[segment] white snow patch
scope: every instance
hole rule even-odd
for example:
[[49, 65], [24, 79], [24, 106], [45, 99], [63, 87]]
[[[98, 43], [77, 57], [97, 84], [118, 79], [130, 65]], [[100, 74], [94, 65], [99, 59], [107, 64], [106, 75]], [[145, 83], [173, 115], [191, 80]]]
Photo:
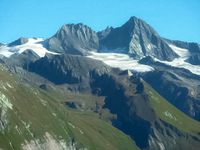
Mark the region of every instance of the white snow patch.
[[147, 47], [149, 50], [152, 50], [155, 46], [151, 44], [148, 44]]
[[12, 105], [13, 106], [9, 101], [7, 97], [2, 93], [0, 91], [0, 108], [4, 109], [2, 110], [6, 109], [7, 111], [7, 108], [12, 109]]
[[181, 48], [176, 46], [172, 44], [168, 44], [171, 49], [182, 58], [188, 58], [190, 55], [190, 53], [188, 49]]
[[13, 146], [10, 140], [9, 144], [12, 150], [14, 150]]
[[165, 148], [163, 144], [164, 143], [158, 142], [158, 144], [160, 148], [160, 150], [165, 150]]
[[58, 116], [54, 113], [51, 114], [55, 117], [56, 117]]
[[[54, 138], [55, 136], [50, 135], [47, 131], [44, 136], [44, 139], [45, 141], [41, 143], [40, 141], [36, 139], [34, 140], [28, 141], [30, 142], [26, 141], [25, 142], [25, 143], [21, 145], [23, 150], [34, 150], [38, 149], [53, 150], [76, 150], [77, 148], [76, 149], [76, 144], [71, 142], [67, 142], [63, 139], [60, 140], [56, 138], [56, 139]], [[84, 148], [82, 148], [82, 150], [87, 150]]]
[[84, 133], [80, 128], [79, 131], [81, 134], [85, 134]]
[[186, 69], [193, 73], [193, 74], [200, 75], [200, 66], [196, 65], [193, 65], [187, 62], [185, 62], [185, 59], [181, 58], [177, 58], [172, 61], [168, 62], [170, 61], [161, 61], [157, 59], [154, 58], [154, 60], [165, 64], [173, 67], [182, 68]]
[[16, 125], [15, 128], [19, 135], [22, 135], [22, 133], [19, 127]]
[[7, 117], [7, 112], [10, 108], [11, 110], [13, 106], [9, 101], [9, 99], [5, 96], [7, 95], [4, 95], [0, 90], [0, 131], [4, 130], [8, 122]]
[[174, 51], [176, 53], [181, 57], [177, 58], [176, 58], [172, 61], [162, 61], [158, 59], [154, 58], [155, 61], [160, 62], [173, 67], [179, 68], [183, 68], [188, 70], [194, 74], [199, 75], [200, 75], [200, 66], [196, 65], [193, 65], [185, 61], [190, 57], [190, 53], [188, 49], [184, 49], [171, 44], [168, 44]]
[[31, 124], [24, 122], [26, 121], [21, 120], [23, 125], [24, 125], [25, 128], [31, 136], [32, 137], [34, 137], [34, 135], [30, 130], [30, 128]]
[[10, 88], [14, 88], [10, 83], [6, 82], [6, 85]]
[[1, 48], [0, 46], [0, 55], [2, 55], [6, 57], [9, 57], [14, 54], [14, 53], [10, 51], [10, 48], [6, 46], [2, 46]]
[[47, 54], [45, 53], [55, 54], [53, 55], [58, 55], [58, 53], [55, 53], [47, 50], [42, 43], [43, 41], [44, 43], [44, 39], [40, 38], [29, 38], [27, 43], [20, 45], [14, 46], [8, 47], [10, 46], [4, 46], [0, 47], [0, 54], [6, 57], [9, 57], [13, 55], [14, 54], [20, 54], [29, 49], [30, 49], [35, 52], [38, 56], [43, 57]]
[[68, 126], [69, 124], [72, 128], [76, 128], [75, 127], [72, 123], [68, 122]]
[[100, 53], [92, 52], [86, 57], [94, 59], [99, 60], [112, 67], [116, 68], [120, 68], [122, 70], [132, 70], [138, 72], [147, 72], [152, 71], [155, 69], [147, 65], [140, 64], [139, 65], [138, 60], [135, 60], [128, 55], [127, 54], [111, 53]]
[[171, 119], [175, 120], [176, 121], [177, 120], [175, 116], [172, 115], [169, 111], [165, 111], [164, 114], [165, 116], [170, 118]]
[[47, 101], [43, 100], [42, 98], [38, 97], [38, 98], [44, 107], [45, 106], [47, 105]]

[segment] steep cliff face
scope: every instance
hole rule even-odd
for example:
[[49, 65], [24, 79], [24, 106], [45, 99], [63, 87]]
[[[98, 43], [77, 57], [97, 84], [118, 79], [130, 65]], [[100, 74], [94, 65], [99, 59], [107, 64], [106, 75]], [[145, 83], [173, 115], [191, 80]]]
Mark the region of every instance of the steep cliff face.
[[95, 32], [89, 27], [85, 25], [81, 24], [68, 24], [63, 26], [62, 26], [60, 30], [52, 37], [47, 40], [48, 42], [47, 47], [48, 45], [48, 49], [58, 52], [72, 54], [83, 54], [88, 51], [95, 51], [97, 50], [99, 46], [99, 42], [98, 37], [96, 32]]
[[[104, 101], [102, 105], [97, 105], [103, 110], [94, 109], [94, 112], [98, 113], [100, 116], [104, 116], [105, 110], [109, 110], [108, 112], [116, 117], [111, 117], [110, 120], [114, 126], [121, 130], [128, 135], [132, 137], [138, 146], [143, 149], [160, 149], [163, 147], [166, 149], [171, 148], [184, 149], [183, 145], [191, 147], [191, 146], [187, 141], [187, 136], [194, 145], [198, 145], [198, 133], [199, 125], [194, 120], [195, 132], [195, 136], [197, 140], [193, 139], [191, 131], [181, 125], [179, 127], [179, 122], [183, 120], [190, 123], [189, 119], [168, 103], [166, 104], [164, 99], [160, 97], [149, 87], [141, 81], [141, 79], [134, 75], [129, 76], [129, 74], [123, 71], [116, 69], [112, 69], [99, 61], [93, 60], [80, 56], [54, 56], [49, 58], [47, 57], [33, 63], [33, 71], [50, 80], [58, 85], [67, 83], [69, 88], [75, 85], [79, 87], [74, 91], [80, 93], [82, 92], [94, 95], [98, 97], [105, 97]], [[88, 102], [83, 100], [78, 103], [72, 99], [70, 104], [68, 101], [67, 105], [74, 109], [81, 109], [83, 112], [85, 106]], [[182, 147], [177, 147], [176, 143], [180, 143]], [[154, 102], [154, 101], [158, 102], [160, 106], [158, 107]], [[169, 145], [172, 141], [177, 141], [173, 144]], [[63, 82], [58, 82], [54, 79], [58, 79]], [[44, 70], [44, 66], [50, 72]], [[190, 124], [185, 127], [194, 126]], [[160, 113], [161, 106], [163, 108]], [[84, 64], [88, 64], [85, 67]], [[55, 76], [52, 79], [51, 76]], [[78, 80], [74, 80], [75, 77]]]
[[[90, 112], [86, 112], [68, 109], [60, 102], [68, 99], [66, 96], [71, 93], [66, 94], [65, 97], [61, 96], [61, 91], [56, 87], [52, 85], [52, 89], [49, 91], [39, 88], [32, 82], [24, 80], [23, 76], [19, 76], [15, 74], [10, 73], [7, 68], [0, 65], [0, 77], [1, 75], [0, 87], [0, 149], [7, 150], [14, 150], [12, 149], [21, 150], [28, 150], [26, 149], [35, 150], [41, 149], [44, 150], [48, 149], [51, 150], [73, 150], [100, 149], [110, 150], [111, 149], [131, 149], [135, 150], [138, 149], [132, 140], [126, 135], [111, 125], [100, 119], [99, 119], [97, 115]], [[74, 97], [70, 97], [69, 99], [74, 99], [78, 96], [74, 94]]]
[[177, 41], [167, 40], [168, 42], [173, 44], [181, 48], [188, 49], [190, 53], [190, 55], [188, 59], [187, 58], [187, 62], [188, 62], [194, 65], [200, 65], [200, 45], [198, 43], [190, 42]]
[[179, 41], [175, 40], [175, 41], [167, 39], [165, 39], [166, 41], [175, 45], [181, 48], [189, 49], [190, 52], [200, 52], [200, 45], [198, 43], [190, 42]]
[[116, 28], [110, 27], [102, 31], [97, 33], [87, 26], [82, 24], [69, 24], [62, 26], [60, 30], [52, 37], [47, 40], [47, 48], [53, 51], [70, 54], [82, 55], [86, 54], [91, 51], [108, 52], [122, 52], [130, 55], [136, 58], [140, 58], [145, 56], [149, 56], [149, 55], [162, 60], [172, 60], [178, 56], [168, 45], [165, 40], [162, 39], [153, 28], [142, 20], [135, 17], [131, 17], [125, 24], [120, 27]]
[[143, 21], [135, 17], [131, 17], [128, 22], [127, 22], [123, 25], [121, 27], [115, 28], [109, 31], [106, 35], [106, 36], [101, 37], [100, 43], [101, 49], [100, 47], [100, 51], [121, 52], [129, 54], [137, 58], [140, 58], [144, 56], [148, 56], [149, 55], [162, 60], [171, 60], [177, 57], [177, 56], [173, 51], [161, 37], [155, 32], [153, 28]]
[[99, 72], [99, 74], [106, 72], [109, 72], [111, 69], [107, 66], [101, 62], [90, 59], [86, 57], [71, 55], [55, 55], [57, 56], [51, 55], [46, 55], [46, 56], [34, 62], [29, 65], [29, 71], [35, 72], [53, 82], [57, 84], [66, 84], [64, 83], [71, 84], [78, 84], [83, 83], [84, 87], [88, 87], [89, 80], [91, 71], [95, 70]]
[[188, 62], [194, 65], [200, 65], [200, 51], [199, 53], [195, 53], [190, 56], [187, 60], [187, 62]]
[[[158, 35], [154, 29], [142, 20], [132, 16], [125, 24], [117, 28], [109, 27], [103, 31], [97, 33], [87, 26], [82, 24], [69, 24], [65, 25], [53, 36], [46, 40], [38, 38], [23, 39], [19, 39], [7, 45], [0, 46], [0, 63], [4, 66], [0, 66], [0, 149], [85, 149], [120, 149], [124, 150], [135, 149], [152, 150], [162, 150], [169, 149], [186, 150], [191, 149], [198, 150], [200, 146], [200, 123], [198, 122], [200, 115], [200, 88], [199, 45], [195, 43], [189, 43], [164, 39]], [[101, 54], [97, 52], [109, 52]]]
[[155, 62], [151, 57], [147, 57], [140, 61], [142, 63], [150, 65], [155, 68], [155, 72], [149, 72], [142, 75], [144, 80], [146, 81], [163, 96], [170, 102], [182, 111], [186, 113], [188, 115], [197, 120], [199, 120], [200, 116], [200, 100], [199, 102], [200, 96], [199, 97], [200, 93], [199, 83], [200, 77], [185, 69], [181, 68], [177, 68], [163, 64], [159, 62]]
[[[184, 129], [184, 125], [179, 126], [180, 122], [188, 120], [190, 118], [182, 114], [167, 102], [161, 97], [148, 85], [135, 76], [129, 77], [125, 75], [115, 76], [109, 76], [105, 74], [100, 76], [93, 73], [92, 77], [93, 79], [91, 85], [94, 92], [98, 91], [98, 95], [106, 97], [104, 107], [109, 109], [112, 113], [117, 115], [117, 119], [112, 120], [113, 125], [132, 137], [135, 141], [138, 146], [142, 149], [147, 149], [151, 150], [156, 149], [186, 149], [190, 147], [194, 148], [198, 145], [198, 140], [193, 140], [197, 137], [190, 136], [190, 130], [188, 133], [188, 129]], [[193, 125], [197, 127], [195, 132], [198, 136], [199, 129], [198, 125]], [[195, 146], [188, 146], [188, 140], [192, 142]], [[178, 142], [181, 145], [177, 145]]]

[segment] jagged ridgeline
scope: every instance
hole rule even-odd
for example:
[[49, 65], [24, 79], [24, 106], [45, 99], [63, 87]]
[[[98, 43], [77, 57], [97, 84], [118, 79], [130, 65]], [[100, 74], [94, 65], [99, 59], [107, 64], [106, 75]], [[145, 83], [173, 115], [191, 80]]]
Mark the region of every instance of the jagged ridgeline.
[[97, 33], [87, 26], [82, 24], [69, 24], [62, 26], [60, 30], [52, 37], [48, 39], [48, 49], [58, 52], [64, 52], [74, 54], [83, 54], [89, 51], [112, 52], [120, 52], [129, 54], [137, 58], [150, 55], [162, 60], [171, 60], [177, 57], [177, 55], [168, 45], [165, 40], [164, 40], [158, 35], [155, 30], [142, 20], [135, 17], [131, 17], [125, 24], [120, 27], [116, 28], [108, 28], [105, 30]]
[[111, 27], [99, 32], [95, 32], [89, 27], [83, 24], [68, 24], [64, 25], [51, 37], [47, 39], [35, 38], [21, 38], [9, 44], [0, 44], [0, 149], [7, 150], [40, 150], [44, 150], [48, 149], [53, 150], [73, 150], [77, 149], [100, 150], [133, 150], [137, 149], [148, 150], [199, 150], [200, 144], [200, 125], [199, 121], [200, 115], [200, 87], [200, 68], [198, 64], [200, 52], [200, 48], [199, 44], [178, 41], [174, 41], [162, 38], [152, 27], [142, 20], [132, 16], [126, 23], [119, 27], [115, 28]]

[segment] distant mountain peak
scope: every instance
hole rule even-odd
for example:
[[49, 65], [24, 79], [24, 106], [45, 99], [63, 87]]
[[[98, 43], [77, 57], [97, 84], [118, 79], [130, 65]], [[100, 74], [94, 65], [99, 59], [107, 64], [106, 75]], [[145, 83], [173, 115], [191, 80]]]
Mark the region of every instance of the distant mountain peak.
[[133, 17], [129, 17], [131, 18], [123, 25], [121, 26], [124, 27], [129, 28], [134, 31], [141, 32], [150, 32], [158, 36], [159, 36], [157, 32], [147, 23], [143, 20], [134, 16]]
[[[85, 28], [92, 29], [90, 27], [82, 23], [76, 23], [78, 24], [71, 23], [73, 24], [64, 24], [61, 28], [60, 30], [65, 30], [71, 28], [73, 28], [77, 30], [81, 28]], [[59, 32], [59, 31], [58, 30], [58, 32]]]
[[28, 42], [28, 38], [22, 37], [14, 41], [7, 45], [10, 46], [15, 46], [24, 44]]
[[63, 53], [78, 54], [82, 54], [86, 51], [89, 51], [98, 49], [99, 45], [99, 42], [98, 37], [96, 32], [94, 31], [89, 27], [88, 26], [81, 23], [77, 23], [79, 24], [66, 24], [61, 27], [55, 35], [48, 40], [48, 48], [54, 51], [60, 52]]
[[140, 19], [135, 16], [132, 16], [132, 18], [131, 16], [127, 22], [132, 23], [142, 22], [144, 21]]
[[[124, 24], [120, 27], [116, 28], [113, 29], [102, 38], [100, 38], [100, 51], [122, 52], [129, 54], [134, 57], [139, 59], [145, 56], [152, 56], [159, 59], [164, 60], [172, 60], [178, 56], [176, 54], [168, 45], [157, 33], [151, 26], [144, 21], [134, 16], [133, 16]], [[99, 35], [101, 35], [100, 32]]]
[[[63, 53], [79, 55], [87, 55], [91, 51], [98, 52], [96, 51], [103, 52], [107, 51], [110, 52], [120, 52], [128, 54], [132, 57], [139, 59], [143, 58], [145, 56], [151, 56], [157, 58], [161, 60], [172, 60], [178, 56], [169, 46], [167, 42], [161, 37], [159, 35], [151, 26], [141, 19], [134, 16], [132, 16], [129, 20], [120, 27], [114, 28], [109, 26], [104, 30], [97, 33], [88, 26], [82, 23], [73, 24], [66, 24], [61, 27], [53, 36], [45, 41], [45, 48], [58, 53]], [[26, 38], [21, 38], [9, 44], [8, 46], [14, 46], [24, 44], [30, 40]]]

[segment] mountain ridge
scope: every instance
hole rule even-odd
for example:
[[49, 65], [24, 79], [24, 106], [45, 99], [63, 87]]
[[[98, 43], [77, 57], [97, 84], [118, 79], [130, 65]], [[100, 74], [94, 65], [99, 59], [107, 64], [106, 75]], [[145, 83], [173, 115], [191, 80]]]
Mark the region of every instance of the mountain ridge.
[[200, 67], [198, 64], [192, 65], [191, 61], [198, 62], [198, 57], [192, 57], [189, 62], [190, 57], [200, 54], [198, 51], [198, 45], [188, 43], [172, 41], [163, 38], [149, 25], [142, 20], [132, 16], [127, 22], [120, 27], [115, 28], [109, 27], [102, 31], [96, 32], [89, 27], [81, 23], [77, 24], [68, 24], [63, 26], [51, 37], [47, 39], [32, 38], [27, 40], [19, 39], [9, 44], [0, 47], [0, 76], [2, 77], [0, 83], [0, 111], [0, 134], [0, 143], [2, 143], [4, 149], [33, 149], [48, 149], [52, 142], [57, 146], [55, 149], [99, 149], [139, 149], [146, 150], [175, 149], [179, 150], [198, 149], [200, 145], [200, 124], [198, 121], [200, 114], [200, 103], [199, 99], [200, 91], [199, 87], [200, 83]]
[[[120, 27], [115, 28], [109, 27], [102, 31], [96, 32], [86, 25], [81, 23], [77, 24], [69, 24], [62, 26], [60, 30], [53, 36], [47, 40], [48, 44], [48, 48], [53, 50], [65, 52], [65, 51], [70, 54], [84, 54], [84, 49], [88, 51], [95, 51], [102, 52], [106, 51], [119, 52], [127, 53], [136, 58], [139, 58], [150, 55], [162, 60], [172, 60], [178, 56], [173, 51], [167, 44], [158, 34], [152, 27], [142, 20], [135, 17], [131, 17], [127, 22]], [[113, 45], [117, 43], [119, 45]], [[138, 45], [133, 45], [136, 44], [138, 43]], [[87, 43], [91, 43], [88, 45]]]
[[[99, 44], [98, 42], [98, 38], [96, 32], [94, 31], [89, 27], [80, 23], [78, 24], [67, 24], [62, 26], [57, 32], [54, 36], [47, 40], [48, 42], [48, 48], [51, 49], [58, 51], [63, 51], [67, 53], [78, 54], [82, 54], [82, 51], [86, 50], [85, 49], [89, 51], [97, 49]], [[56, 47], [53, 46], [55, 45]]]

